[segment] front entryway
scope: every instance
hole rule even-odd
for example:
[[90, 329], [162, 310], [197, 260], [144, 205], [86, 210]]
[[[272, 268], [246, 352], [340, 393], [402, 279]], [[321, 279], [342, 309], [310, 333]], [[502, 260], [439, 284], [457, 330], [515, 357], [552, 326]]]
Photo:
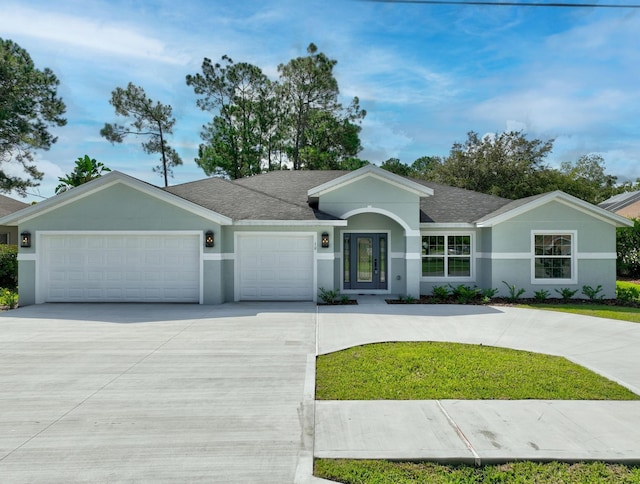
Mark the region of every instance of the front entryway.
[[386, 233], [344, 233], [343, 238], [343, 289], [372, 290], [385, 290], [388, 286], [387, 268], [388, 264], [387, 258], [388, 248]]

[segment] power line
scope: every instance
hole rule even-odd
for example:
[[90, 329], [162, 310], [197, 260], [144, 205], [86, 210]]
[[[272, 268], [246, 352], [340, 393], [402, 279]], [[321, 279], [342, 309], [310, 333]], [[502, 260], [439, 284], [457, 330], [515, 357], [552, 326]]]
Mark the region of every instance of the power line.
[[529, 2], [513, 2], [485, 1], [472, 0], [468, 1], [444, 0], [363, 0], [378, 3], [394, 3], [417, 4], [448, 5], [494, 6], [509, 6], [532, 7], [572, 8], [617, 8], [636, 9], [640, 8], [640, 4], [611, 4], [589, 3], [551, 3]]

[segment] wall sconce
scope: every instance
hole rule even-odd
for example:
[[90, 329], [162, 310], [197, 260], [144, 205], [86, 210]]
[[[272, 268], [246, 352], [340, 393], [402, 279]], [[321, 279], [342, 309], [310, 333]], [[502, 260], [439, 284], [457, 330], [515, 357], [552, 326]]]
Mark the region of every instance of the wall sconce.
[[205, 247], [210, 248], [210, 247], [214, 247], [214, 235], [213, 231], [210, 230], [205, 233]]
[[28, 248], [31, 247], [31, 236], [30, 232], [26, 231], [25, 231], [21, 233], [21, 241], [20, 246], [24, 248]]
[[321, 247], [324, 248], [328, 248], [329, 246], [329, 235], [327, 232], [323, 232], [321, 238]]

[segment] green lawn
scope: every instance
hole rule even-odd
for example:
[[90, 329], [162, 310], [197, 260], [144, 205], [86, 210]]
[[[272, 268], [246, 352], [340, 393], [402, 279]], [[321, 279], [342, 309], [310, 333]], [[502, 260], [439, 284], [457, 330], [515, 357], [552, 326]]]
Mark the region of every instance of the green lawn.
[[[591, 304], [576, 303], [558, 304], [543, 304], [523, 305], [518, 307], [557, 311], [618, 320], [633, 322], [640, 322], [640, 308], [621, 306], [613, 306], [595, 303]], [[627, 281], [616, 281], [617, 288], [634, 288], [640, 290], [640, 284]]]
[[610, 306], [599, 304], [569, 304], [546, 304], [520, 305], [518, 307], [555, 311], [605, 318], [614, 319], [632, 322], [640, 322], [640, 309], [636, 308], [620, 306]]
[[636, 400], [640, 397], [623, 387], [561, 357], [502, 348], [454, 343], [424, 342], [402, 342], [365, 345], [318, 357], [316, 377], [316, 400], [326, 400], [488, 399]]
[[500, 465], [489, 465], [480, 467], [447, 465], [427, 463], [393, 462], [381, 460], [345, 460], [317, 459], [314, 466], [314, 475], [338, 482], [352, 484], [407, 484], [411, 483], [438, 484], [512, 483], [521, 484], [569, 484], [596, 483], [613, 484], [640, 483], [640, 467], [611, 464], [605, 464], [600, 462], [568, 464], [555, 462], [546, 463], [519, 462]]

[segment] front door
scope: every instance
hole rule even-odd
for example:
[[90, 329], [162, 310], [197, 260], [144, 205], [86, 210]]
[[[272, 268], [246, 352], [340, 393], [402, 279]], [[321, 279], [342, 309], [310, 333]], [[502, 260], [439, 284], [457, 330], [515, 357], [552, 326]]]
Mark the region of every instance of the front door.
[[363, 233], [344, 233], [343, 238], [343, 289], [375, 290], [387, 289], [387, 246], [387, 234]]

